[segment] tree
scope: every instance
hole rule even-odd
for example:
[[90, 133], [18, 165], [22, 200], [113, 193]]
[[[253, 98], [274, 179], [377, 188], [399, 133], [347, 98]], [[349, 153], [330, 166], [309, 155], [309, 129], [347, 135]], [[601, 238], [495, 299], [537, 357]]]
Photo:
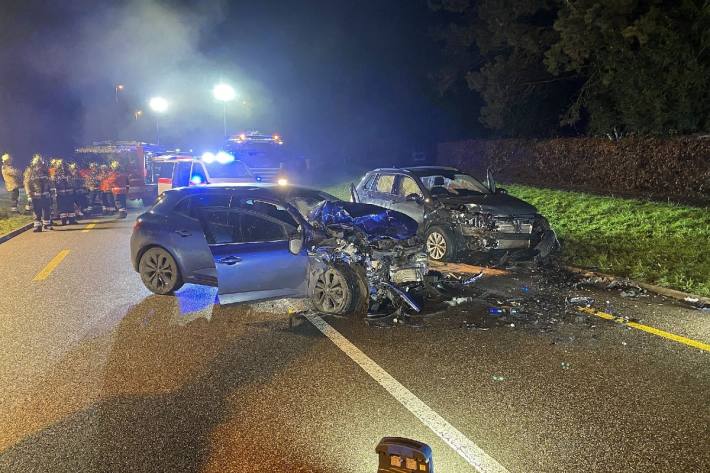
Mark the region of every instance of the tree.
[[589, 118], [589, 132], [606, 133], [615, 128], [626, 132], [659, 134], [684, 133], [707, 130], [710, 124], [710, 1], [661, 1], [609, 0], [603, 1], [582, 0], [563, 4], [554, 27], [560, 37], [546, 54], [545, 63], [553, 74], [576, 73], [585, 78], [562, 123], [576, 123], [585, 111]]
[[[498, 134], [506, 136], [532, 136], [549, 135], [559, 131], [559, 116], [564, 113], [575, 90], [576, 74], [561, 74], [553, 77], [544, 64], [544, 55], [559, 37], [553, 27], [558, 7], [557, 0], [484, 0], [473, 3], [465, 0], [440, 0], [429, 4], [435, 9], [453, 15], [454, 22], [441, 32], [439, 38], [444, 38], [446, 55], [451, 58], [456, 58], [455, 64], [471, 66], [463, 74], [470, 89], [477, 91], [485, 102], [480, 111], [480, 121]], [[467, 62], [460, 57], [466, 54], [476, 59]]]
[[542, 136], [559, 133], [569, 127], [595, 134], [625, 133], [654, 134], [690, 133], [710, 130], [710, 0], [483, 0], [476, 2], [465, 0], [430, 0], [430, 6], [446, 15], [451, 24], [440, 31], [439, 38], [445, 45], [445, 56], [450, 59], [441, 70], [447, 71], [438, 85], [454, 83], [455, 76], [464, 77], [470, 89], [477, 91], [484, 102], [478, 114], [481, 122], [499, 134], [509, 136]]

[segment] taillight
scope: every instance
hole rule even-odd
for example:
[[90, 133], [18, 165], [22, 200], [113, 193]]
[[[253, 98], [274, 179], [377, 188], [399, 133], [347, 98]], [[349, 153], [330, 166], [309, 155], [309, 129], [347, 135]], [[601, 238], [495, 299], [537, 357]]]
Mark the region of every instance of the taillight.
[[138, 230], [142, 225], [143, 224], [142, 220], [138, 219], [137, 219], [134, 224], [133, 229], [134, 232]]

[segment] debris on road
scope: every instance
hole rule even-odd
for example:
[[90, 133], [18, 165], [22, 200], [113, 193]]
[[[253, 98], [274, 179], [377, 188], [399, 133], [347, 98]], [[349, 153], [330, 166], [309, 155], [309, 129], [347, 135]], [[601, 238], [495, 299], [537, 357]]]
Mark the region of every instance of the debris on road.
[[496, 375], [492, 375], [492, 377], [493, 381], [500, 382], [505, 381], [506, 378], [502, 376]]

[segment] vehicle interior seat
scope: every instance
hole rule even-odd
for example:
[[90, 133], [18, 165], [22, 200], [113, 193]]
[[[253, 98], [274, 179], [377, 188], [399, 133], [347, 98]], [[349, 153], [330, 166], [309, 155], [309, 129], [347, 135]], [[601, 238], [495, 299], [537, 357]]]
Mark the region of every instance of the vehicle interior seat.
[[445, 180], [443, 176], [435, 176], [432, 181], [432, 184], [429, 192], [433, 195], [439, 195], [448, 193], [446, 186]]

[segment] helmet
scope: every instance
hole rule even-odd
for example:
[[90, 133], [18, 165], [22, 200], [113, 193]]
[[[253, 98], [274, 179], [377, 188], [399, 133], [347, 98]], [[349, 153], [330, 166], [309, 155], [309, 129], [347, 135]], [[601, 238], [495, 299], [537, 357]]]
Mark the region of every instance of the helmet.
[[89, 163], [89, 169], [93, 170], [97, 170], [98, 168], [98, 163], [94, 162], [90, 162], [92, 163]]
[[50, 166], [56, 168], [62, 167], [63, 163], [63, 159], [61, 158], [52, 158], [50, 161]]
[[33, 155], [31, 162], [31, 166], [36, 167], [38, 167], [44, 165], [44, 162], [43, 157], [39, 154], [37, 153]]
[[120, 163], [116, 160], [114, 160], [110, 162], [110, 168], [113, 170], [118, 170], [120, 167]]
[[71, 162], [69, 163], [68, 164], [68, 169], [73, 172], [77, 170], [78, 167], [76, 162]]
[[12, 162], [12, 158], [10, 154], [8, 153], [4, 153], [1, 159], [3, 164], [11, 164]]

